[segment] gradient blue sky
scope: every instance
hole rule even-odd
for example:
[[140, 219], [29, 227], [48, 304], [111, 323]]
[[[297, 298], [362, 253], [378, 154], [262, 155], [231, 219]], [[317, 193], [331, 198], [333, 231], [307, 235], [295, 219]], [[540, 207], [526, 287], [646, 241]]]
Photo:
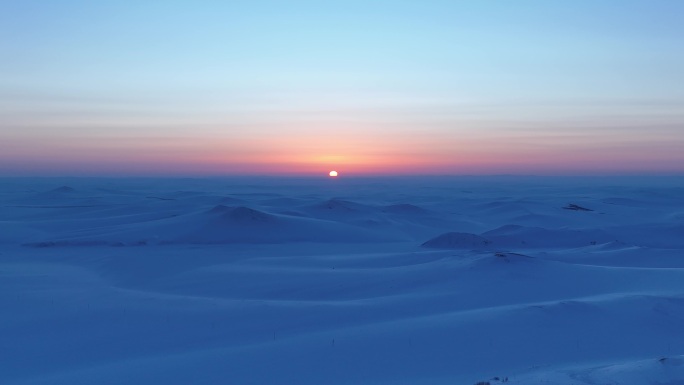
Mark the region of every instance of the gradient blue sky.
[[334, 168], [345, 174], [497, 174], [684, 173], [684, 1], [581, 1], [436, 1], [68, 1], [0, 1], [0, 174], [18, 175], [297, 174], [325, 173]]

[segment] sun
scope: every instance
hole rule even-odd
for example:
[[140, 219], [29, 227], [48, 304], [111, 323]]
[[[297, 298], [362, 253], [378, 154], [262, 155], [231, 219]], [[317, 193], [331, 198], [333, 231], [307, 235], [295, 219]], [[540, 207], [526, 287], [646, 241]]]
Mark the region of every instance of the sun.
[[338, 172], [333, 170], [334, 171], [330, 171], [329, 174], [330, 177], [336, 177], [338, 176]]

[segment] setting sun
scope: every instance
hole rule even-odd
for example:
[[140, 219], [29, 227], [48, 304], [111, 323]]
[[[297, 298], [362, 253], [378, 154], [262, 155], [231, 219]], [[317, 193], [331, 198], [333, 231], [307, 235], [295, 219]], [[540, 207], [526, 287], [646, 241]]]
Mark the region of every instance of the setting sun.
[[336, 177], [338, 176], [338, 172], [336, 171], [330, 171], [329, 174], [330, 177]]

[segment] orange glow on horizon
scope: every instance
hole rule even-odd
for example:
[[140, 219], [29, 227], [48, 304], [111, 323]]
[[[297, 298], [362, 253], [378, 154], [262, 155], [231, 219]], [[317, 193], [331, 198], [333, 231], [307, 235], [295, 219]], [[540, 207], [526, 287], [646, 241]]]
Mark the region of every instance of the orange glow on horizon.
[[[644, 145], [633, 138], [623, 138], [623, 142], [607, 147], [604, 142], [573, 142], [574, 151], [566, 150], [567, 138], [502, 136], [498, 137], [486, 137], [469, 134], [454, 136], [432, 134], [410, 135], [406, 133], [394, 135], [384, 135], [369, 128], [367, 132], [345, 131], [343, 127], [330, 126], [336, 135], [311, 131], [285, 137], [274, 135], [239, 137], [143, 137], [133, 138], [112, 136], [104, 140], [87, 137], [65, 139], [56, 137], [37, 143], [22, 137], [12, 138], [5, 143], [6, 149], [0, 156], [0, 164], [24, 164], [23, 169], [32, 172], [71, 170], [75, 173], [174, 174], [219, 175], [303, 175], [314, 176], [329, 175], [330, 171], [344, 169], [344, 176], [377, 175], [405, 175], [526, 173], [585, 173], [660, 170], [664, 172], [682, 172], [682, 163], [670, 162], [680, 151], [681, 142], [654, 142], [661, 150], [657, 152], [636, 151]], [[632, 161], [624, 162], [624, 153], [629, 153]]]

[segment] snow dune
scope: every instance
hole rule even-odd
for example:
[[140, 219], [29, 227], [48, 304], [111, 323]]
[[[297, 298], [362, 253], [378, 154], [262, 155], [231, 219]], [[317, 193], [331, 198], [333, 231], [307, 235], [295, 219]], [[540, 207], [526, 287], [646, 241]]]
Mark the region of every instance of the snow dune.
[[[676, 214], [684, 210], [682, 181], [657, 179], [651, 184], [626, 180], [513, 179], [502, 177], [375, 181], [351, 180], [174, 180], [4, 180], [0, 192], [0, 337], [0, 383], [12, 385], [65, 384], [474, 384], [480, 381], [517, 384], [684, 384], [684, 229]], [[570, 203], [594, 211], [566, 209]]]

